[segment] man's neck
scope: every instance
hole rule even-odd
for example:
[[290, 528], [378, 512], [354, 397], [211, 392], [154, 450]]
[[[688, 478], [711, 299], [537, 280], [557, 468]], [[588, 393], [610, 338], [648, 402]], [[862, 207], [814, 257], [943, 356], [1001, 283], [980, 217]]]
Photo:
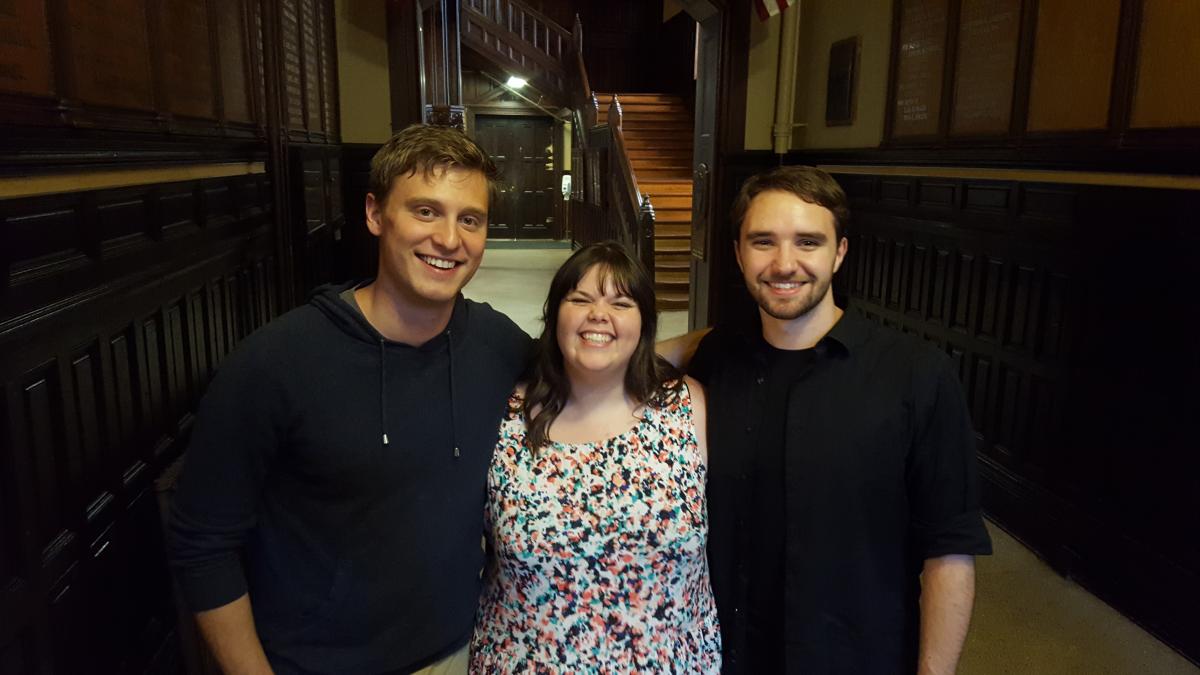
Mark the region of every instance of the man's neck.
[[832, 293], [828, 293], [818, 305], [799, 317], [791, 320], [775, 319], [760, 308], [763, 337], [768, 344], [780, 350], [799, 350], [812, 348], [825, 336], [842, 317], [844, 312], [833, 303]]
[[355, 291], [355, 298], [368, 322], [385, 338], [392, 341], [419, 347], [445, 330], [453, 313], [454, 301], [437, 305], [423, 305], [409, 301], [398, 291], [394, 289], [382, 277]]

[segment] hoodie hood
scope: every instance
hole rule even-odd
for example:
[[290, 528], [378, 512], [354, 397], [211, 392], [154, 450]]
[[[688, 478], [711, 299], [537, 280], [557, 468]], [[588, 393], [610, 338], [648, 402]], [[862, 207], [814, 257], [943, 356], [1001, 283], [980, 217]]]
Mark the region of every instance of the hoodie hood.
[[309, 303], [317, 308], [340, 330], [354, 339], [378, 346], [379, 364], [379, 401], [381, 425], [380, 434], [381, 445], [387, 447], [390, 443], [389, 434], [387, 392], [387, 372], [388, 350], [393, 349], [414, 349], [421, 353], [430, 354], [444, 349], [447, 353], [450, 402], [449, 413], [452, 437], [452, 454], [457, 459], [461, 454], [456, 431], [456, 410], [454, 353], [456, 345], [460, 344], [464, 338], [468, 320], [469, 306], [460, 292], [456, 298], [450, 321], [442, 332], [422, 345], [414, 346], [390, 340], [381, 335], [369, 322], [358, 307], [349, 305], [341, 296], [346, 290], [360, 288], [372, 280], [361, 280], [337, 284], [321, 285], [310, 294]]

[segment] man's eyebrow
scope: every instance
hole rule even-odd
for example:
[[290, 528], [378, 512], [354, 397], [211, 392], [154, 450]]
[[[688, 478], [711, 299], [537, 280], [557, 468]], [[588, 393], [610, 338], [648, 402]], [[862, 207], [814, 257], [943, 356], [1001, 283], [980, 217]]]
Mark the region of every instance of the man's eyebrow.
[[775, 237], [774, 232], [767, 230], [747, 230], [745, 234], [746, 238], [757, 238], [764, 237], [771, 238]]
[[461, 214], [475, 216], [486, 221], [488, 214], [487, 210], [480, 209], [472, 207], [467, 207], [461, 210]]
[[441, 209], [443, 206], [442, 202], [436, 198], [416, 196], [417, 197], [411, 197], [405, 200], [404, 205], [409, 208], [414, 208], [420, 206], [433, 206]]

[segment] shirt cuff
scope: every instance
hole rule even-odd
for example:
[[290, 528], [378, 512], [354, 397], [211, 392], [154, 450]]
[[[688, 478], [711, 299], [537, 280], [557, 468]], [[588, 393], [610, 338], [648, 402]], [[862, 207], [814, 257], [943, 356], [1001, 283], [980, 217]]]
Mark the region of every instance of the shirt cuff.
[[978, 510], [972, 510], [938, 524], [915, 524], [912, 529], [915, 548], [924, 560], [950, 555], [990, 555], [992, 551], [991, 541], [983, 522], [982, 513]]
[[240, 556], [233, 554], [200, 565], [184, 567], [174, 566], [175, 576], [186, 606], [193, 612], [204, 611], [224, 606], [238, 599], [247, 592], [247, 586]]

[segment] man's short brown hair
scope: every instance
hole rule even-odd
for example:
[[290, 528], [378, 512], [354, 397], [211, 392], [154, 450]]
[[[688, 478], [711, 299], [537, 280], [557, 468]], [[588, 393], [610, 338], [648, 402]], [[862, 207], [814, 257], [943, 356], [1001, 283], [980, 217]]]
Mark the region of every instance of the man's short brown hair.
[[414, 124], [395, 134], [379, 149], [372, 159], [369, 181], [369, 190], [380, 203], [385, 202], [395, 177], [415, 175], [418, 171], [427, 179], [447, 169], [456, 168], [481, 172], [487, 180], [489, 188], [489, 199], [496, 190], [499, 172], [489, 156], [482, 148], [464, 133], [454, 128], [419, 124]]
[[809, 166], [783, 166], [750, 177], [742, 185], [732, 207], [731, 217], [734, 227], [733, 232], [735, 240], [739, 239], [744, 218], [754, 197], [766, 191], [779, 191], [793, 194], [806, 202], [826, 208], [833, 213], [835, 237], [839, 241], [844, 237], [850, 214], [846, 196], [839, 184], [825, 171]]

